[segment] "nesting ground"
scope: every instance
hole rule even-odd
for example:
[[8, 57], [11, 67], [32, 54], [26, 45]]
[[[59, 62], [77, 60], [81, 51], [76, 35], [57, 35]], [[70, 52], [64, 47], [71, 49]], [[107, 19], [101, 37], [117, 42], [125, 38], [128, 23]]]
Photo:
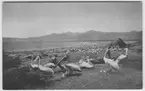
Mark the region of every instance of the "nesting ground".
[[[122, 60], [119, 64], [121, 68], [121, 72], [107, 72], [107, 75], [105, 72], [101, 72], [102, 69], [107, 70], [108, 70], [108, 66], [106, 64], [105, 65], [103, 60], [98, 60], [101, 62], [97, 64], [95, 64], [95, 68], [91, 69], [83, 69], [82, 72], [68, 77], [62, 78], [61, 76], [62, 74], [59, 67], [55, 69], [54, 68], [55, 74], [56, 75], [52, 78], [50, 79], [46, 79], [45, 78], [46, 82], [45, 84], [31, 85], [25, 86], [25, 89], [135, 89], [141, 89], [142, 87], [142, 49], [141, 44], [140, 44], [133, 47], [130, 47], [128, 53], [128, 59], [124, 60]], [[75, 63], [79, 61], [82, 56], [88, 56], [91, 58], [97, 59], [99, 56], [99, 58], [103, 58], [105, 50], [97, 54], [93, 53], [74, 52], [72, 52], [70, 53], [70, 57], [68, 61], [70, 63]], [[21, 65], [30, 64], [30, 60], [26, 59], [23, 59], [24, 55], [28, 55], [30, 53], [24, 52], [20, 53], [17, 54], [20, 54], [22, 58], [21, 63]], [[41, 63], [42, 65], [48, 62], [49, 61], [49, 57], [43, 57], [45, 58], [41, 59]], [[120, 54], [116, 51], [115, 51], [110, 54], [115, 57], [119, 55]], [[59, 61], [63, 56], [63, 55], [59, 57], [58, 58]], [[30, 51], [33, 53], [34, 53], [34, 51]], [[38, 74], [42, 74], [40, 73], [38, 72]], [[39, 52], [42, 50], [38, 51]]]
[[[55, 77], [49, 81], [48, 82], [46, 86], [40, 86], [42, 85], [32, 87], [30, 88], [39, 89], [115, 89], [134, 89], [132, 88], [141, 89], [142, 87], [142, 54], [132, 50], [129, 50], [128, 56], [129, 55], [127, 60], [124, 60], [120, 62], [120, 67], [121, 65], [122, 71], [120, 72], [108, 72], [107, 74], [99, 71], [102, 69], [108, 70], [108, 66], [107, 65], [103, 63], [99, 64], [96, 64], [94, 69], [83, 69], [83, 71], [82, 72], [75, 75], [64, 78], [61, 77], [62, 73], [58, 71], [60, 70], [59, 68], [55, 69]], [[105, 51], [101, 52], [97, 55], [93, 54], [73, 53], [70, 54], [70, 58], [69, 62], [73, 62], [74, 63], [79, 61], [79, 57], [80, 57], [83, 55], [88, 55], [92, 58], [97, 58], [97, 56], [101, 58], [104, 56], [104, 52]], [[42, 59], [42, 64], [44, 64], [47, 59], [48, 61], [47, 57], [44, 59]], [[115, 53], [114, 51], [114, 55], [117, 55], [116, 51]]]

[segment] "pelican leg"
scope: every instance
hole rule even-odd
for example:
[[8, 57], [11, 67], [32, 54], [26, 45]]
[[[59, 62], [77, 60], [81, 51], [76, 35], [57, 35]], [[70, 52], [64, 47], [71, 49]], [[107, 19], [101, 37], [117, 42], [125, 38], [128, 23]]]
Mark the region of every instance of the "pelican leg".
[[107, 63], [108, 68], [107, 72], [110, 72], [111, 70], [111, 66], [108, 64]]
[[62, 71], [63, 72], [67, 71], [66, 70], [61, 64], [58, 64], [58, 65]]
[[105, 72], [105, 76], [108, 76], [108, 72]]
[[64, 72], [65, 76], [68, 76], [70, 74], [70, 70], [68, 68], [65, 73]]
[[110, 70], [108, 71], [113, 72], [113, 70], [112, 66], [110, 66]]
[[121, 68], [119, 66], [117, 70], [120, 72], [121, 72]]
[[61, 75], [63, 76], [61, 77], [66, 77], [68, 73], [68, 71], [67, 71]]
[[65, 78], [67, 76], [70, 74], [70, 69], [66, 68], [65, 69], [63, 72], [66, 72], [63, 74]]
[[69, 70], [69, 75], [72, 75], [73, 74], [73, 70]]
[[68, 76], [69, 75], [69, 71], [66, 71], [65, 76]]
[[67, 77], [70, 73], [70, 69], [67, 69], [65, 73], [65, 74]]
[[52, 77], [56, 76], [54, 74], [54, 70], [52, 73]]
[[76, 71], [73, 71], [74, 74], [76, 74]]

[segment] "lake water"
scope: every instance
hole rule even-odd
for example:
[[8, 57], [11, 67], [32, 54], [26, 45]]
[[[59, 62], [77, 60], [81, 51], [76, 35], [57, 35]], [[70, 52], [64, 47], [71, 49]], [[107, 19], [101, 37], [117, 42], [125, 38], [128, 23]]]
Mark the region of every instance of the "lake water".
[[[12, 48], [7, 48], [9, 52], [10, 51], [25, 51], [23, 50], [27, 51], [30, 50], [28, 51], [33, 50], [41, 50], [54, 48], [69, 47], [76, 47], [82, 45], [87, 45], [85, 44], [90, 45], [95, 45], [93, 44], [98, 45], [105, 45], [111, 42], [112, 41], [98, 41], [94, 42], [45, 42], [41, 43], [39, 42], [33, 43], [35, 42], [31, 43], [28, 43], [24, 45], [25, 44], [22, 45], [18, 44], [18, 46], [14, 47], [16, 46], [9, 46], [13, 48], [11, 49]], [[134, 42], [136, 41], [125, 41], [125, 43], [129, 43]]]

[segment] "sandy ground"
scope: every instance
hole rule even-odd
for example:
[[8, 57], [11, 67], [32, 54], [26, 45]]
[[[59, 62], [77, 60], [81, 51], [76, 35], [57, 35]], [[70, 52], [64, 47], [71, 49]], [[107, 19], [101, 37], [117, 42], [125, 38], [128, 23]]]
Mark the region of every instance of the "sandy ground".
[[[82, 69], [84, 70], [80, 73], [64, 78], [61, 77], [62, 73], [57, 71], [60, 69], [59, 68], [54, 70], [56, 71], [55, 76], [55, 77], [47, 82], [46, 86], [35, 86], [30, 88], [35, 89], [141, 89], [142, 87], [142, 55], [143, 54], [134, 52], [131, 50], [129, 50], [129, 55], [127, 60], [124, 60], [120, 62], [121, 72], [110, 72], [104, 73], [106, 72], [100, 72], [101, 69], [108, 70], [108, 66], [105, 64], [96, 64], [94, 69]], [[77, 62], [80, 56], [85, 55], [81, 53], [71, 53], [71, 56], [69, 62]], [[91, 58], [96, 58], [97, 56], [102, 58], [104, 54], [104, 52], [102, 52], [97, 55], [88, 54], [86, 55], [90, 55]], [[44, 61], [48, 60], [48, 58], [43, 59], [43, 61]], [[44, 64], [43, 62], [41, 63]]]

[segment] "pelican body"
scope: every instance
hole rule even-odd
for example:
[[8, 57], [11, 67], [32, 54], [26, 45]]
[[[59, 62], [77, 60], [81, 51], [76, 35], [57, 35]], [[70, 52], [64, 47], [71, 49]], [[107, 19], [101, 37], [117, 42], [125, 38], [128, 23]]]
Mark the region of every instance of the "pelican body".
[[[36, 56], [35, 60], [32, 60], [33, 58], [32, 56], [31, 62], [31, 64], [30, 64], [32, 68], [37, 68], [41, 71], [48, 72], [48, 73], [52, 73], [52, 75], [54, 75], [54, 71], [49, 67], [45, 66], [42, 66], [40, 63], [40, 56]], [[35, 62], [37, 63], [34, 63]], [[50, 64], [49, 65], [50, 67]], [[51, 65], [52, 65], [52, 64], [51, 63]]]
[[82, 71], [79, 65], [73, 63], [70, 63], [62, 65], [64, 67], [65, 71], [65, 73], [61, 76], [64, 77], [68, 75], [73, 73], [73, 72], [77, 73], [75, 72], [81, 72]]
[[104, 62], [110, 66], [110, 70], [112, 68], [118, 70], [120, 70], [119, 64], [117, 63], [121, 62], [119, 61], [124, 59], [127, 58], [128, 53], [127, 55], [128, 49], [129, 48], [125, 48], [126, 52], [125, 56], [124, 54], [121, 54], [116, 60], [108, 58], [106, 56], [108, 52], [109, 51], [111, 50], [107, 49], [105, 53], [103, 60], [104, 58]]

